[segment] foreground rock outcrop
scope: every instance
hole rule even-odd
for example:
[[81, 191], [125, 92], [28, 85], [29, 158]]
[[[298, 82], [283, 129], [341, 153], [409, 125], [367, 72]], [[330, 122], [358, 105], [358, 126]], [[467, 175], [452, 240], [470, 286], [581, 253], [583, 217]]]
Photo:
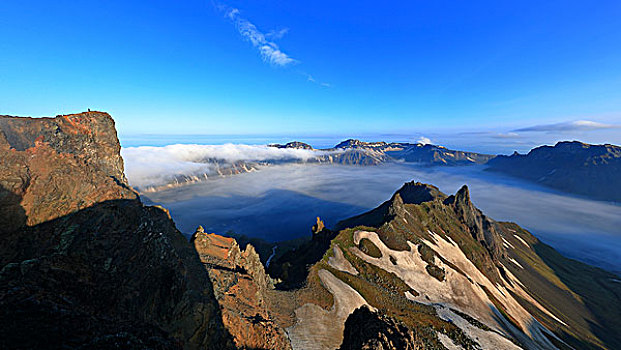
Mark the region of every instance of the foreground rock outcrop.
[[346, 321], [343, 342], [339, 350], [410, 350], [419, 349], [424, 347], [424, 343], [418, 341], [417, 336], [412, 330], [403, 324], [379, 313], [371, 311], [366, 307], [361, 307], [353, 312]]
[[274, 287], [271, 279], [266, 274], [260, 259], [253, 246], [249, 244], [242, 251], [234, 238], [205, 233], [200, 226], [192, 238], [193, 244], [209, 274], [214, 287], [214, 292], [221, 309], [224, 324], [231, 334], [237, 347], [244, 349], [290, 349], [289, 341], [284, 331], [272, 317], [278, 300], [272, 300], [270, 292]]
[[0, 349], [43, 348], [145, 348], [167, 349], [230, 348], [232, 343], [222, 323], [210, 280], [195, 251], [177, 229], [166, 211], [160, 208], [143, 206], [135, 192], [127, 184], [119, 151], [120, 147], [112, 118], [106, 113], [91, 112], [50, 118], [30, 118], [0, 117], [0, 233], [3, 243], [0, 247]]

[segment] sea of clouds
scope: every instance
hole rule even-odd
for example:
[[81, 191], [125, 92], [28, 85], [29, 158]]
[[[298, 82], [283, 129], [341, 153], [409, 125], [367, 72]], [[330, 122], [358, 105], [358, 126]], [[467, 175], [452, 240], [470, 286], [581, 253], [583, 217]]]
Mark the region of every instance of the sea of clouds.
[[121, 153], [125, 162], [125, 172], [131, 185], [138, 188], [142, 188], [165, 185], [177, 177], [198, 175], [211, 174], [219, 167], [225, 167], [237, 162], [266, 162], [271, 163], [294, 162], [305, 162], [312, 158], [325, 155], [328, 151], [321, 151], [289, 148], [284, 149], [260, 145], [228, 144], [216, 145], [176, 144], [160, 147], [146, 146], [122, 148]]
[[318, 154], [314, 151], [230, 144], [213, 146], [193, 145], [175, 145], [163, 147], [139, 147], [123, 149], [127, 176], [132, 186], [144, 186], [165, 183], [171, 176], [211, 171], [215, 161], [232, 163], [238, 161], [272, 161], [274, 165], [262, 167], [259, 171], [224, 177], [213, 177], [202, 182], [163, 190], [143, 195], [144, 201], [158, 203], [169, 209], [178, 227], [186, 234], [191, 234], [199, 224], [211, 232], [222, 233], [232, 232], [276, 241], [308, 236], [316, 217], [321, 216], [329, 227], [341, 220], [371, 209], [388, 199], [404, 182], [413, 180], [434, 184], [447, 194], [455, 193], [463, 184], [468, 184], [474, 204], [495, 220], [516, 222], [568, 256], [621, 273], [621, 204], [595, 201], [559, 192], [516, 179], [484, 171], [485, 166], [429, 167], [405, 163], [392, 163], [366, 167], [304, 163]]

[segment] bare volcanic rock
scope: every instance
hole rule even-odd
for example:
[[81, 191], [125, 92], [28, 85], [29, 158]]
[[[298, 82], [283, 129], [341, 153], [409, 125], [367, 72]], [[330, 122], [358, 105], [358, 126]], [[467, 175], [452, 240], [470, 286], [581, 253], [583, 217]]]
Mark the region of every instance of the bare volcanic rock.
[[33, 225], [68, 214], [106, 200], [123, 199], [136, 199], [137, 195], [127, 184], [123, 171], [123, 161], [120, 155], [120, 146], [112, 118], [107, 113], [91, 112], [48, 118], [25, 118], [0, 116], [0, 156], [2, 163], [0, 170], [0, 223], [0, 232], [9, 231], [24, 224]]
[[143, 206], [134, 191], [127, 186], [119, 153], [120, 148], [112, 118], [106, 113], [93, 112], [50, 118], [34, 119], [30, 118], [0, 117], [0, 233], [3, 243], [0, 247], [0, 349], [44, 348], [49, 349], [97, 348], [139, 348], [164, 349], [229, 348], [232, 344], [223, 327], [210, 281], [195, 251], [175, 226], [168, 213], [160, 208]]
[[193, 237], [194, 246], [207, 270], [214, 286], [214, 291], [222, 312], [222, 318], [225, 326], [231, 334], [237, 347], [245, 349], [290, 349], [290, 343], [282, 328], [278, 325], [273, 316], [274, 309], [269, 291], [274, 288], [271, 280], [266, 274], [260, 259], [253, 246], [248, 244], [245, 250], [241, 250], [235, 239], [214, 234], [207, 234], [199, 227]]
[[465, 224], [473, 237], [484, 245], [494, 258], [498, 258], [502, 255], [504, 251], [502, 243], [502, 239], [498, 231], [496, 222], [484, 215], [479, 209], [475, 207], [470, 198], [468, 186], [464, 185], [453, 197], [453, 195], [446, 199], [446, 204], [451, 204], [461, 222]]

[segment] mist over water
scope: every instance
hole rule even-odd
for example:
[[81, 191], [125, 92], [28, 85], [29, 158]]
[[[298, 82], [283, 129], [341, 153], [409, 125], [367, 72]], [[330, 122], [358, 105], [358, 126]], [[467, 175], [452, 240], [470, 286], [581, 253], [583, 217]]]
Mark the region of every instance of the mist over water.
[[204, 182], [147, 194], [149, 199], [168, 208], [178, 226], [184, 233], [189, 234], [200, 224], [208, 231], [223, 234], [230, 232], [276, 241], [308, 236], [315, 217], [320, 216], [328, 227], [343, 219], [372, 209], [389, 198], [404, 182], [413, 180], [437, 185], [445, 194], [454, 194], [464, 183], [469, 186], [473, 202], [486, 214], [496, 220], [516, 222], [566, 255], [617, 272], [621, 272], [621, 205], [590, 200], [560, 193], [522, 181], [483, 171], [484, 166], [452, 167], [426, 167], [410, 164], [393, 164], [368, 167], [298, 164], [271, 166], [256, 172], [208, 180]]

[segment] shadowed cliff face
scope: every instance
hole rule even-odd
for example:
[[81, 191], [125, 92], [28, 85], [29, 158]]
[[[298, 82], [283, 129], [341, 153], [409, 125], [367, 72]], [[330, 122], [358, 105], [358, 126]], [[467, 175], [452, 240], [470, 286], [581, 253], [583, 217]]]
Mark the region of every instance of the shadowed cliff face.
[[223, 328], [211, 284], [196, 252], [177, 229], [166, 211], [160, 208], [144, 206], [126, 182], [114, 123], [108, 114], [95, 112], [41, 119], [0, 117], [0, 218], [0, 233], [3, 243], [0, 249], [0, 348], [175, 348], [228, 348], [232, 344]]
[[366, 307], [362, 307], [355, 310], [348, 318], [345, 324], [344, 338], [340, 350], [372, 349], [399, 350], [411, 350], [421, 348], [425, 348], [425, 344], [419, 340], [415, 331], [392, 319], [377, 312], [373, 312]]

